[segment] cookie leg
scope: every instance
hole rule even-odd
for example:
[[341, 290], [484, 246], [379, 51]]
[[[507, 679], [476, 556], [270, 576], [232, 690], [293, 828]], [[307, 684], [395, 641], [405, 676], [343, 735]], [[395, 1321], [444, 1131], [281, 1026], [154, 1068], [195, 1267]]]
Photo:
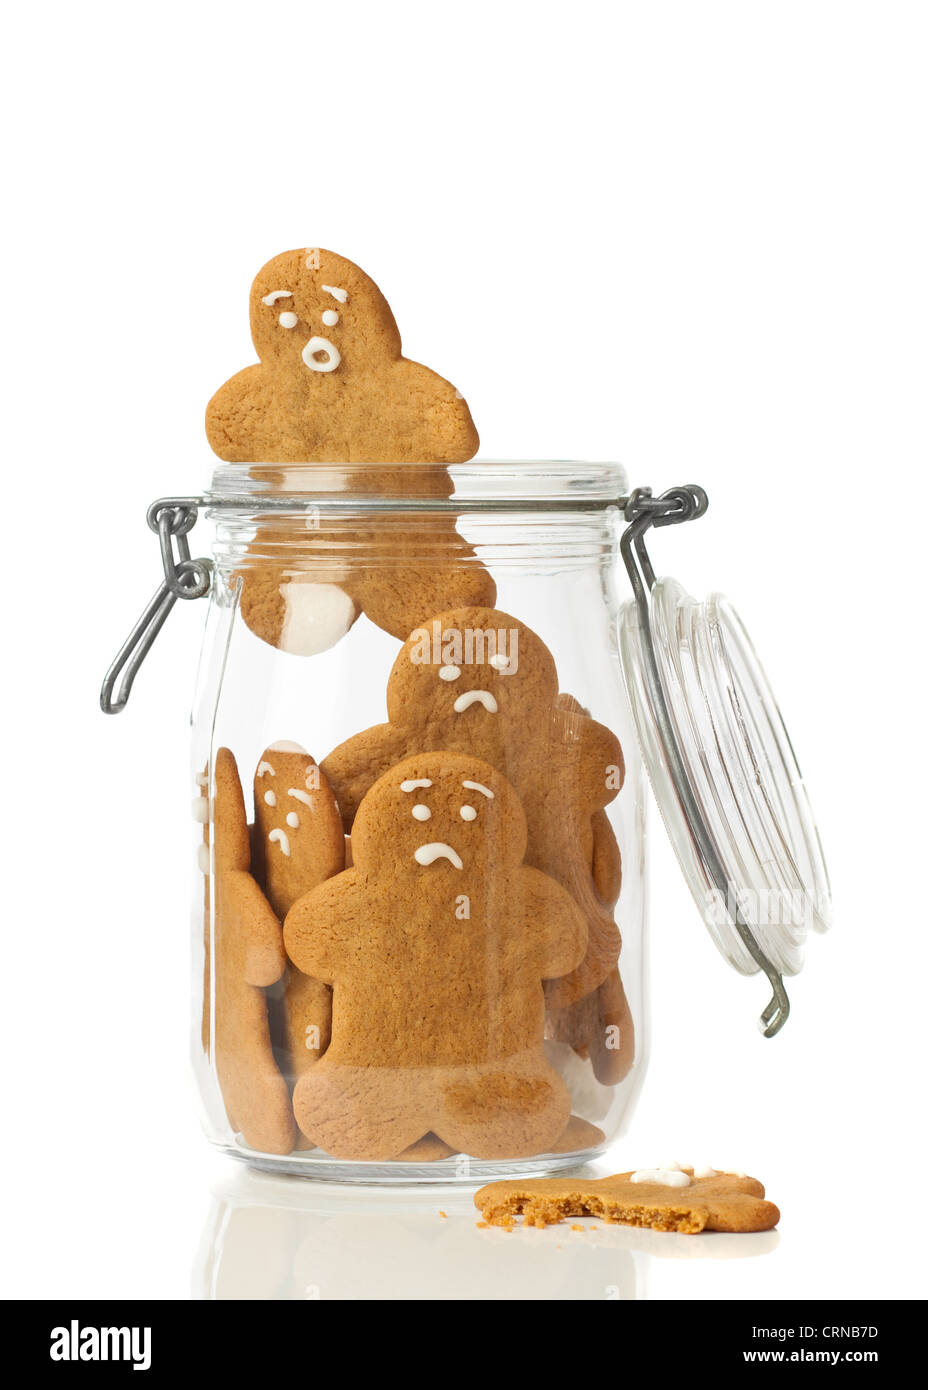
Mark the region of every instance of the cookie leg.
[[434, 1132], [449, 1145], [476, 1158], [495, 1159], [520, 1158], [550, 1150], [565, 1129], [570, 1117], [570, 1097], [565, 1083], [543, 1057], [534, 1052], [484, 1066], [455, 1068], [444, 1073], [440, 1116], [432, 1126]]
[[241, 1133], [248, 1147], [260, 1152], [282, 1154], [291, 1152], [296, 1136], [288, 1087], [274, 1061], [269, 1036], [266, 1005], [263, 991], [243, 987], [231, 997], [221, 996], [217, 1001], [216, 1036], [216, 1059], [217, 1075], [230, 1126]]
[[333, 1157], [369, 1161], [392, 1160], [430, 1130], [429, 1091], [434, 1087], [430, 1070], [352, 1066], [333, 1061], [328, 1054], [299, 1078], [293, 1094], [293, 1109], [302, 1134]]
[[628, 1074], [635, 1057], [634, 1025], [619, 971], [617, 966], [596, 990], [564, 1008], [550, 1007], [548, 1014], [548, 1036], [558, 1041], [568, 1043], [579, 1056], [590, 1059], [595, 1077], [602, 1085], [615, 1086]]
[[331, 1018], [332, 992], [329, 986], [303, 974], [292, 967], [284, 998], [281, 1002], [283, 1044], [285, 1049], [287, 1078], [292, 1085], [305, 1072], [317, 1063], [328, 1047], [331, 1036]]

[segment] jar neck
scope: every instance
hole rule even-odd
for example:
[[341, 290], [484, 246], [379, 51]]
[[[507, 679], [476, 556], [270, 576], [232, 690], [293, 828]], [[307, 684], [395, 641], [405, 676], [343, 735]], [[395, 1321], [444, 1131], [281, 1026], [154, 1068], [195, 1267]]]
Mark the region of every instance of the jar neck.
[[206, 499], [207, 513], [216, 524], [216, 561], [221, 570], [261, 565], [281, 565], [300, 570], [336, 566], [467, 564], [574, 567], [613, 562], [621, 503], [629, 489], [624, 469], [613, 463], [478, 460], [464, 465], [367, 463], [235, 464], [218, 467]]

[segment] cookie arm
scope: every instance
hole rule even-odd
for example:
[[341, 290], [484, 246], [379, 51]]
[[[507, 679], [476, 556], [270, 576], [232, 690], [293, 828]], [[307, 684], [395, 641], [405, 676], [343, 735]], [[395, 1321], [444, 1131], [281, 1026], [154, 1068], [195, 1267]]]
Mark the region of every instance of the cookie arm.
[[[570, 894], [558, 883], [537, 869], [525, 867], [521, 870], [525, 900], [525, 918], [529, 926], [529, 941], [533, 947], [541, 979], [558, 978], [567, 974], [579, 965], [586, 953], [588, 932], [586, 919]], [[523, 943], [523, 951], [529, 943]]]
[[284, 925], [284, 942], [289, 959], [305, 974], [328, 984], [334, 983], [349, 952], [351, 942], [359, 943], [363, 938], [360, 895], [356, 891], [356, 871], [351, 868], [317, 886], [298, 900], [288, 912]]
[[320, 764], [321, 770], [328, 781], [337, 800], [345, 830], [349, 832], [361, 800], [376, 780], [409, 753], [407, 732], [387, 722], [352, 737], [334, 749]]
[[584, 719], [581, 747], [583, 785], [589, 785], [595, 792], [595, 807], [600, 808], [614, 800], [624, 781], [625, 771], [624, 755], [618, 738], [605, 726], [592, 719]]
[[244, 982], [255, 987], [269, 987], [278, 981], [285, 971], [287, 963], [279, 921], [258, 885], [250, 874], [244, 871], [230, 871], [224, 898], [234, 903], [242, 951]]

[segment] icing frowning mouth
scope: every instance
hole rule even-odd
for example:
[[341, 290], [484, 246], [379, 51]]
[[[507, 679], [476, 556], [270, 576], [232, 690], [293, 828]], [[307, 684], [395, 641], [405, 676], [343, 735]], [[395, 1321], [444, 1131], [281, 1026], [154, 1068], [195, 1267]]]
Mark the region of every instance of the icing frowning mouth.
[[481, 689], [477, 689], [462, 693], [454, 702], [453, 708], [455, 712], [460, 713], [466, 711], [472, 704], [479, 703], [490, 713], [494, 714], [498, 712], [498, 704], [492, 693]]
[[463, 870], [462, 860], [455, 850], [447, 844], [442, 842], [431, 842], [421, 846], [415, 850], [414, 855], [416, 862], [422, 866], [428, 866], [443, 858], [448, 860], [457, 870]]

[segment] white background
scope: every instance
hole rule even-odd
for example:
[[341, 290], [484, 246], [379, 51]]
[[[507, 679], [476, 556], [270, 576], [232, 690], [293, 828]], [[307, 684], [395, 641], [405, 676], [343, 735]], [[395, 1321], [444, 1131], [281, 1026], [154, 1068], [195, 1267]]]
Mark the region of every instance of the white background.
[[[684, 1298], [924, 1296], [926, 1259], [911, 1213], [921, 1208], [925, 1158], [925, 414], [928, 212], [925, 184], [927, 11], [906, 3], [548, 3], [102, 4], [20, 6], [9, 26], [4, 81], [4, 454], [6, 811], [3, 932], [2, 1287], [7, 1296], [197, 1296], [247, 1275], [257, 1296], [284, 1285], [210, 1236], [224, 1186], [234, 1186], [265, 1249], [297, 1243], [289, 1224], [320, 1208], [336, 1222], [303, 1283], [329, 1297], [374, 1294], [370, 1244], [392, 1259], [390, 1291], [473, 1296], [605, 1297], [634, 1251], [638, 1294]], [[653, 835], [652, 1064], [620, 1167], [695, 1155], [758, 1173], [784, 1212], [778, 1240], [728, 1260], [612, 1231], [594, 1235], [478, 1233], [463, 1203], [438, 1227], [433, 1196], [393, 1199], [326, 1193], [250, 1179], [211, 1154], [198, 1132], [188, 1068], [188, 793], [185, 719], [204, 611], [180, 604], [143, 671], [127, 714], [106, 720], [96, 706], [100, 677], [159, 576], [143, 509], [155, 495], [200, 490], [212, 468], [201, 413], [216, 386], [251, 360], [246, 295], [254, 271], [276, 251], [309, 243], [339, 249], [375, 275], [397, 312], [407, 354], [431, 363], [466, 391], [488, 456], [621, 458], [639, 484], [700, 480], [713, 498], [709, 515], [659, 552], [694, 593], [724, 587], [748, 619], [789, 719], [822, 826], [837, 902], [832, 936], [812, 941], [786, 1032], [767, 1043], [753, 1029], [765, 993], [726, 968], [702, 928], [662, 836]]]

